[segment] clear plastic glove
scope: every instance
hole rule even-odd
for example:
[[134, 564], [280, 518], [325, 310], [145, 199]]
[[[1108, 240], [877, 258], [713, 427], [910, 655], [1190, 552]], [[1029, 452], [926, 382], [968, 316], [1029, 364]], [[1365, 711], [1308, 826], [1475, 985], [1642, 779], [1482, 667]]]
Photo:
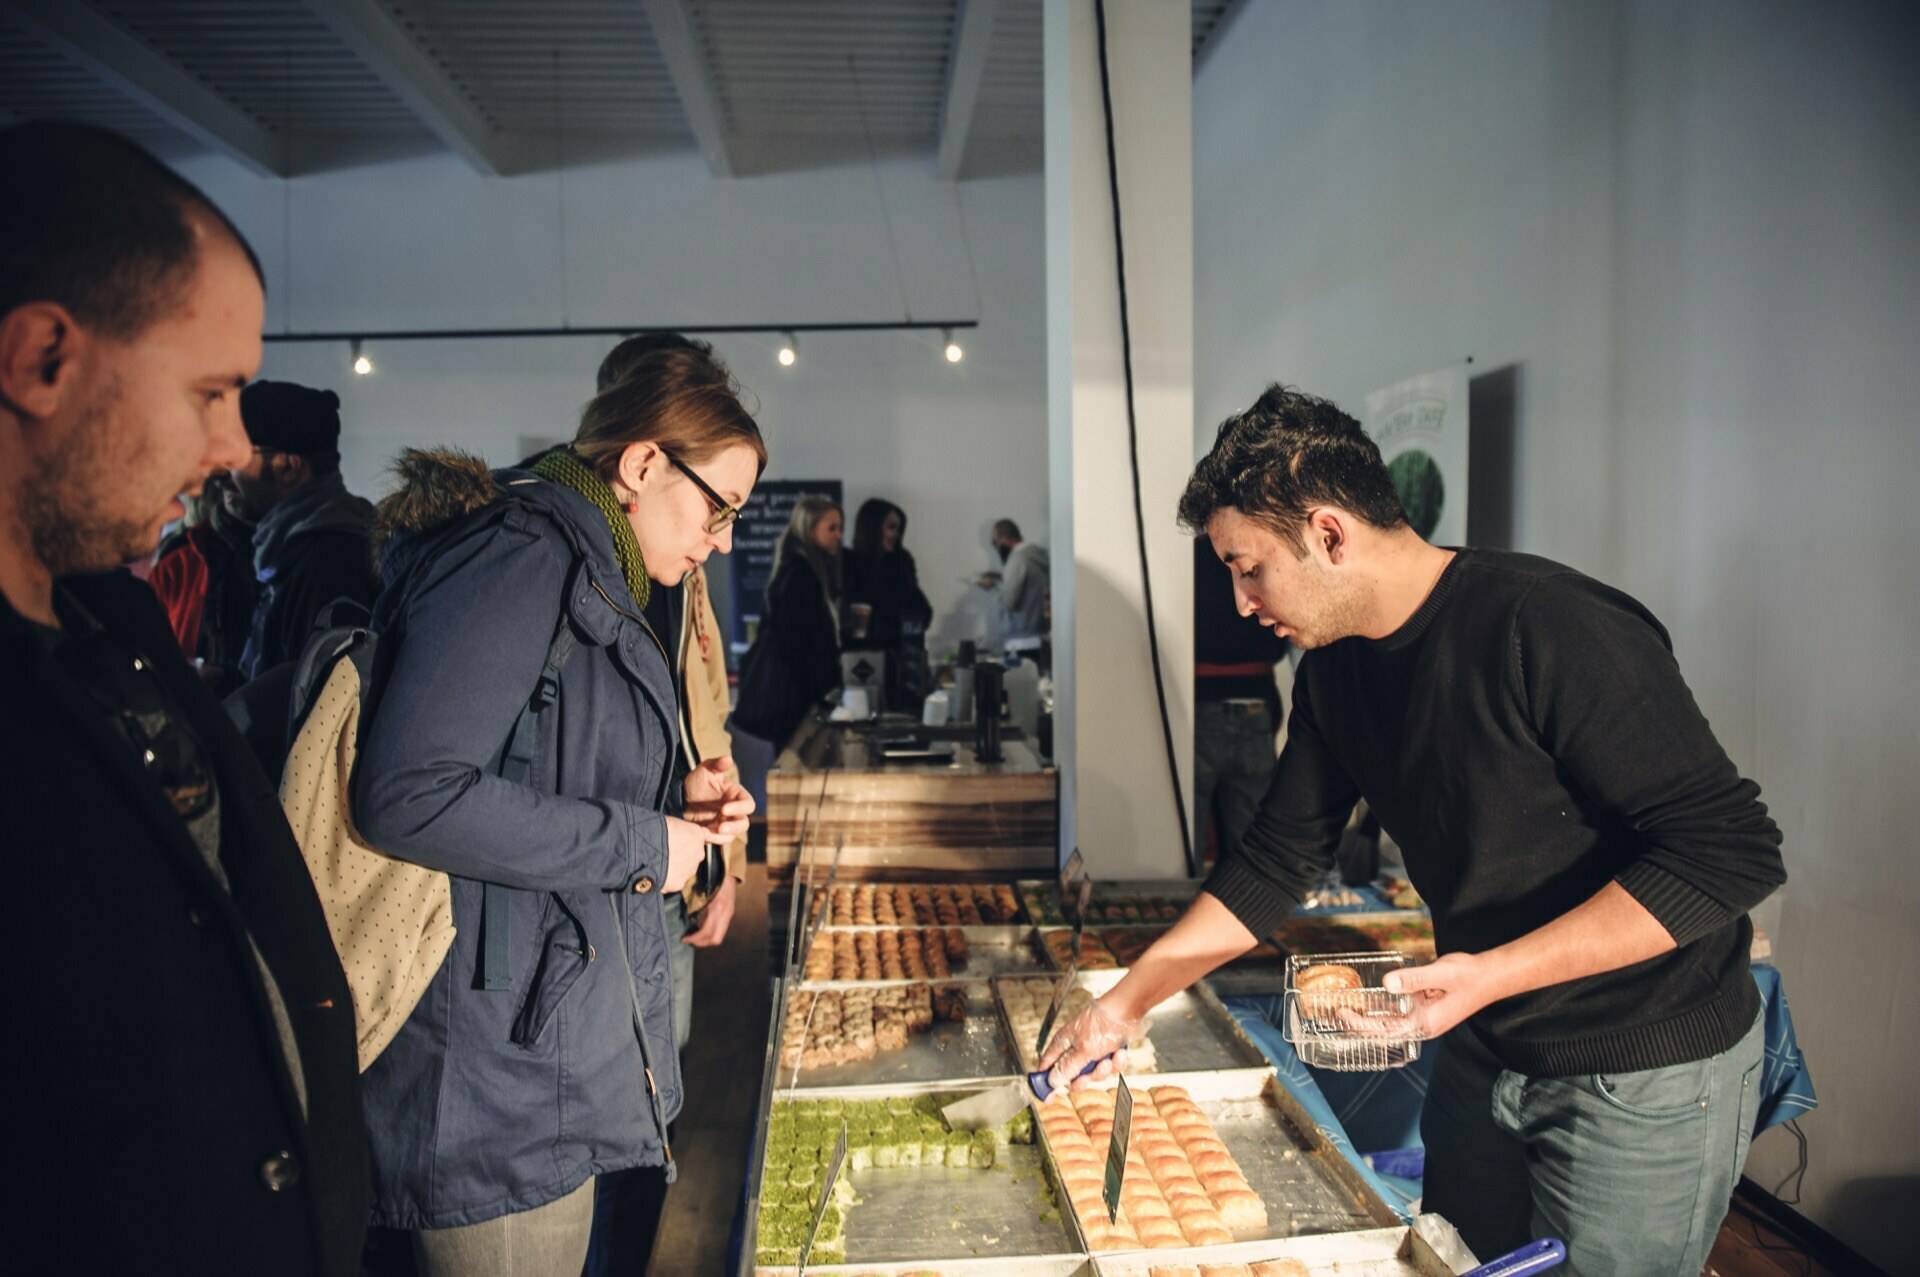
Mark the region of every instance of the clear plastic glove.
[[[1129, 1016], [1108, 1005], [1110, 999], [1100, 998], [1091, 1003], [1057, 1032], [1040, 1062], [1041, 1068], [1049, 1070], [1049, 1083], [1055, 1089], [1075, 1087], [1109, 1078], [1122, 1071], [1126, 1062], [1125, 1047], [1139, 1033], [1142, 1018]], [[1077, 1075], [1095, 1060], [1099, 1064], [1083, 1078]]]

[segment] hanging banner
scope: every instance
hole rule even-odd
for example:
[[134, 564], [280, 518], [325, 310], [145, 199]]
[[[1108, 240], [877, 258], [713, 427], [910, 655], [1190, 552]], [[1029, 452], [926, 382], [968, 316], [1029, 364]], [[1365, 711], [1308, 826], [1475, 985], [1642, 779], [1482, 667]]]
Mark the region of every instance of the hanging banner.
[[1468, 435], [1468, 370], [1464, 364], [1446, 370], [1408, 379], [1366, 396], [1366, 428], [1379, 447], [1412, 526], [1426, 541], [1439, 546], [1467, 545]]

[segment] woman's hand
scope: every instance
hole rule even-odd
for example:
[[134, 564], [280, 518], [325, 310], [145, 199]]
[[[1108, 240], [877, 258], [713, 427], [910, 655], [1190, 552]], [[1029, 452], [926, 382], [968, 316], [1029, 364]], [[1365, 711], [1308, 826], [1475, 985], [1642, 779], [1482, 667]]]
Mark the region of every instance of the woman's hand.
[[731, 757], [722, 756], [703, 760], [685, 779], [683, 818], [706, 828], [716, 835], [708, 841], [724, 843], [745, 833], [755, 806], [754, 800], [734, 776], [736, 770]]
[[724, 941], [735, 909], [737, 881], [729, 874], [709, 900], [702, 917], [700, 926], [694, 931], [684, 936], [682, 942], [697, 948], [717, 947]]
[[669, 860], [665, 882], [659, 886], [664, 893], [678, 893], [686, 887], [705, 860], [707, 845], [731, 842], [732, 834], [717, 833], [705, 826], [678, 817], [668, 816], [666, 820], [669, 838]]

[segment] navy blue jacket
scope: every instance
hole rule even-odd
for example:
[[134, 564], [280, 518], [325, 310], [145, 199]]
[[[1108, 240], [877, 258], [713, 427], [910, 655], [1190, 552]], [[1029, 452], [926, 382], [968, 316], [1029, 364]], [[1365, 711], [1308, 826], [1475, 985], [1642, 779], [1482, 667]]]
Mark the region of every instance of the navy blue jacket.
[[[372, 846], [452, 875], [456, 944], [408, 1022], [363, 1077], [374, 1162], [375, 1225], [409, 1228], [458, 1226], [531, 1209], [566, 1195], [592, 1174], [666, 1162], [664, 1130], [681, 1103], [662, 892], [669, 858], [664, 812], [680, 808], [671, 784], [677, 718], [674, 685], [664, 653], [625, 584], [603, 515], [579, 495], [519, 471], [487, 475], [462, 458], [411, 458], [410, 487], [381, 506], [404, 517], [383, 554], [382, 637], [355, 788], [355, 819]], [[557, 703], [540, 715], [532, 785], [512, 784], [496, 774], [502, 748], [537, 681], [563, 610], [580, 644], [562, 671]], [[510, 886], [510, 990], [480, 988], [484, 882]], [[635, 1034], [635, 989], [645, 1035]]]

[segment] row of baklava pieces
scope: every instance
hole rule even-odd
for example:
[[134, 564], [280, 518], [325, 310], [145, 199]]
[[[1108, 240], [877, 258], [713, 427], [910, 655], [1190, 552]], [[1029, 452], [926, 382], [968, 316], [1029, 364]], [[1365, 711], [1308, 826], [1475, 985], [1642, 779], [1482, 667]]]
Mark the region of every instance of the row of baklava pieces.
[[841, 932], [817, 938], [806, 959], [805, 974], [807, 979], [894, 979], [943, 977], [951, 973], [952, 967], [966, 963], [968, 948], [964, 935], [957, 928], [946, 930], [859, 932]]
[[1089, 1089], [1052, 1097], [1040, 1108], [1040, 1119], [1062, 1180], [1091, 1250], [1228, 1244], [1236, 1231], [1257, 1231], [1266, 1225], [1266, 1210], [1202, 1111], [1181, 1088], [1163, 1087], [1134, 1096], [1131, 1138], [1118, 1215], [1110, 1219], [1102, 1198], [1105, 1161], [1113, 1123], [1114, 1092]]
[[1019, 901], [1011, 885], [901, 885], [861, 884], [836, 886], [831, 893], [831, 920], [837, 925], [954, 924], [991, 925], [1015, 922], [1019, 917]]

